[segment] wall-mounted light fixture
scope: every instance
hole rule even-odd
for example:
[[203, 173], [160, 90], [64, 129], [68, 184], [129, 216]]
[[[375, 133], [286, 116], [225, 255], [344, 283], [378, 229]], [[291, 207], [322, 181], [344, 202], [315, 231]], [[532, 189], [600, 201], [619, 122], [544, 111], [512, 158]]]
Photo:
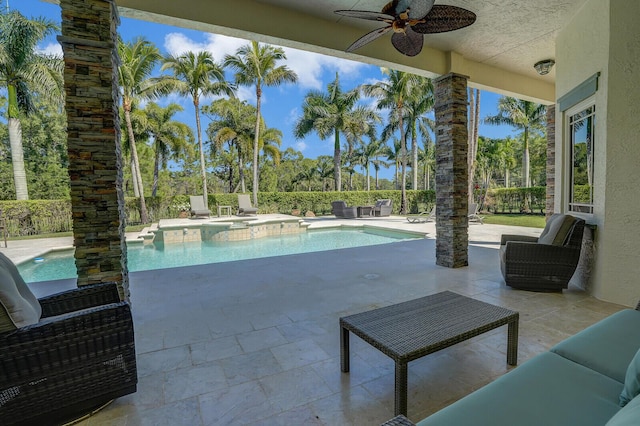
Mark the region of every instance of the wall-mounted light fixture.
[[556, 62], [552, 59], [546, 59], [536, 63], [534, 66], [535, 70], [537, 71], [539, 75], [544, 75], [548, 74], [555, 63]]

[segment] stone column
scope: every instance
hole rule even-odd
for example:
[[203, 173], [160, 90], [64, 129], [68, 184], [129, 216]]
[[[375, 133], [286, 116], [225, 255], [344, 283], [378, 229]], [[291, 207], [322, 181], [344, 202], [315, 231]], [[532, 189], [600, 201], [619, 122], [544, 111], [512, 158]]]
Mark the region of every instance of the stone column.
[[468, 106], [467, 97], [467, 77], [453, 73], [434, 79], [435, 100], [436, 142], [436, 264], [454, 268], [468, 265], [468, 140], [467, 117]]
[[546, 174], [546, 205], [545, 209], [547, 219], [554, 213], [555, 179], [555, 173], [556, 169], [555, 164], [555, 105], [549, 105], [547, 108], [546, 118], [547, 126], [547, 151]]
[[122, 298], [128, 298], [128, 275], [124, 226], [125, 226], [121, 149], [120, 145], [119, 98], [117, 74], [118, 63], [116, 30], [119, 20], [114, 0], [61, 0], [62, 20], [62, 35], [58, 38], [64, 53], [65, 108], [67, 116], [69, 166], [76, 266], [78, 270], [78, 286], [115, 280], [119, 285]]

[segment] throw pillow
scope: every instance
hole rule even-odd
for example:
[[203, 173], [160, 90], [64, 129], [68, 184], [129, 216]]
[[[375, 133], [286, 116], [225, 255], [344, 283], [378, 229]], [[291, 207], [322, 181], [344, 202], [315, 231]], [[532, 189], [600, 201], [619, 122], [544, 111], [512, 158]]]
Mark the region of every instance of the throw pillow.
[[42, 311], [38, 301], [20, 275], [16, 267], [11, 260], [7, 258], [4, 254], [0, 253], [0, 303], [8, 315], [8, 319], [5, 315], [0, 316], [5, 320], [0, 323], [0, 331], [9, 331], [29, 325], [37, 323], [41, 316]]
[[636, 426], [639, 424], [640, 414], [640, 396], [637, 396], [632, 400], [624, 407], [620, 410], [607, 422], [605, 426]]
[[563, 245], [567, 237], [575, 222], [575, 218], [570, 215], [561, 215], [549, 224], [548, 231], [540, 236], [537, 243], [551, 245]]
[[640, 350], [638, 350], [628, 367], [626, 372], [624, 388], [620, 396], [620, 406], [624, 407], [630, 401], [635, 398], [640, 394]]

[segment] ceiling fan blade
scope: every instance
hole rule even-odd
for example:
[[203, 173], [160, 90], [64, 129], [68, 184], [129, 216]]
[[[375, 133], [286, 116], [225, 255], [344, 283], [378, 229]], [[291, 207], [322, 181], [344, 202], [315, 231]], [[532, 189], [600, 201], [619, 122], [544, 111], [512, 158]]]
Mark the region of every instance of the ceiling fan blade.
[[432, 8], [434, 6], [435, 0], [411, 0], [408, 5], [409, 9], [408, 17], [411, 19], [421, 19], [425, 17], [429, 12]]
[[398, 33], [394, 32], [391, 39], [393, 46], [400, 52], [408, 56], [415, 56], [421, 52], [424, 42], [424, 38], [422, 34], [417, 33], [410, 28], [412, 27], [407, 27], [404, 33], [400, 32]]
[[440, 33], [457, 30], [468, 26], [474, 23], [476, 19], [475, 13], [465, 9], [453, 6], [443, 5], [434, 5], [425, 18], [425, 22], [416, 24], [412, 26], [413, 30], [419, 33], [424, 34]]
[[371, 42], [385, 34], [393, 28], [390, 25], [385, 27], [372, 31], [366, 34], [357, 40], [346, 49], [347, 52], [351, 52]]
[[380, 21], [391, 22], [395, 19], [394, 16], [389, 15], [384, 13], [368, 11], [354, 10], [337, 10], [333, 13], [352, 18], [356, 18], [369, 20]]

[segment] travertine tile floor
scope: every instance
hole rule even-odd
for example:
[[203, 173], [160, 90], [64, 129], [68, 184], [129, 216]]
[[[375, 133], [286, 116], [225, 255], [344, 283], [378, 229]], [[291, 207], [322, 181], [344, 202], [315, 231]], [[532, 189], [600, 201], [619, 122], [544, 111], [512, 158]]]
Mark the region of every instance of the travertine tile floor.
[[[136, 394], [122, 397], [81, 425], [375, 425], [393, 417], [394, 365], [390, 359], [352, 335], [351, 373], [340, 373], [338, 317], [447, 290], [520, 311], [519, 364], [591, 324], [624, 307], [594, 299], [573, 286], [562, 294], [543, 294], [513, 290], [505, 286], [500, 275], [497, 242], [501, 233], [519, 230], [489, 225], [470, 225], [469, 268], [449, 269], [435, 265], [435, 240], [431, 238], [379, 246], [133, 273], [130, 277], [131, 299], [134, 313], [139, 382]], [[507, 372], [506, 355], [506, 326], [409, 364], [409, 418], [416, 421], [449, 404]], [[411, 225], [435, 236], [433, 224]], [[406, 227], [405, 219], [391, 217], [384, 222]], [[538, 230], [522, 230], [535, 234]]]

